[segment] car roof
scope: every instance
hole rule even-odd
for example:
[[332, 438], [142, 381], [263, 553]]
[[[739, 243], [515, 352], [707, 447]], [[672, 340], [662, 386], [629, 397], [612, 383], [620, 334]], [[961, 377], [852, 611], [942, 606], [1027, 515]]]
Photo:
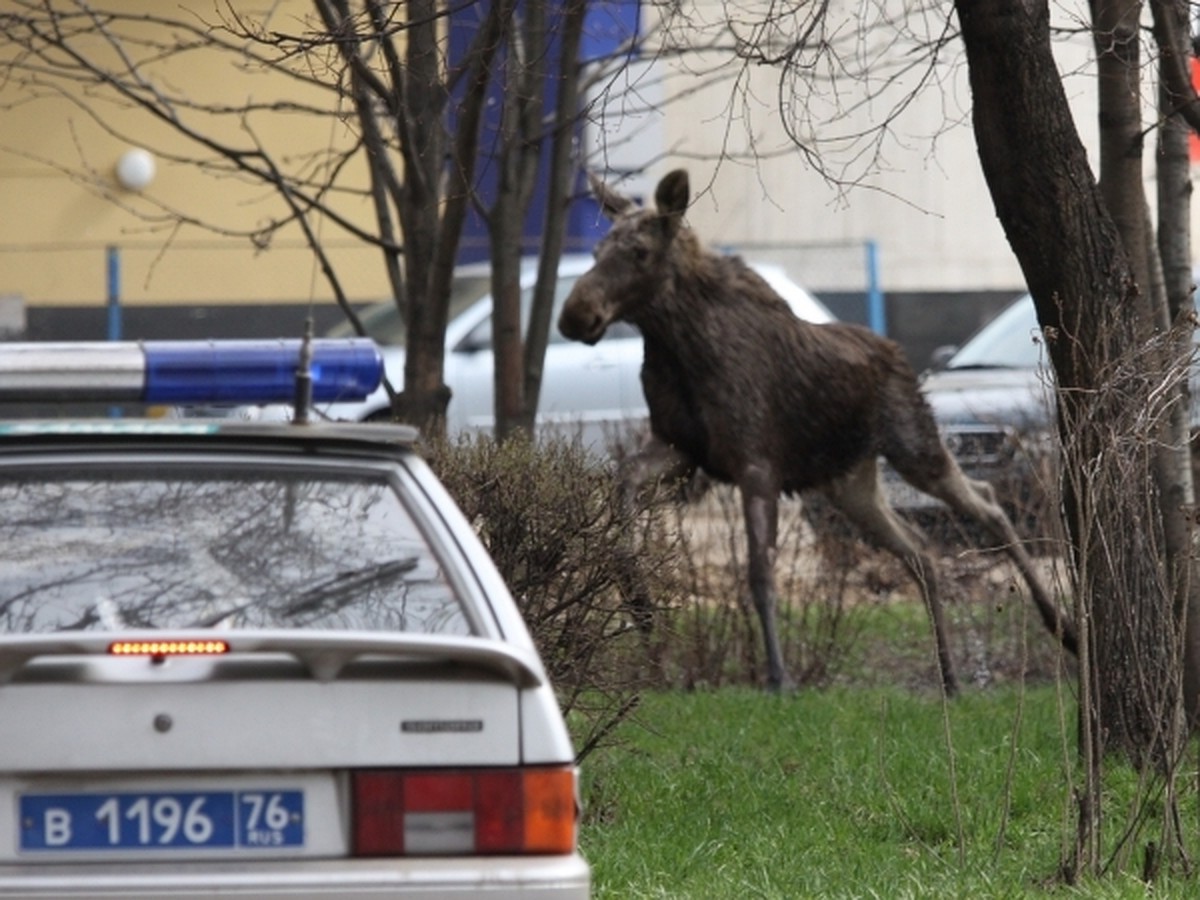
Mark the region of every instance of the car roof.
[[[564, 253], [559, 257], [558, 270], [559, 275], [575, 275], [586, 271], [594, 265], [594, 257], [588, 253]], [[487, 260], [470, 263], [466, 263], [456, 266], [454, 271], [456, 276], [486, 275], [491, 272], [492, 266]], [[521, 256], [520, 261], [521, 278], [531, 283], [537, 275], [540, 257], [535, 256]]]
[[[760, 275], [789, 305], [797, 316], [811, 322], [822, 323], [836, 321], [836, 316], [807, 290], [791, 278], [785, 267], [777, 263], [747, 258], [746, 263]], [[485, 288], [479, 295], [471, 298], [461, 308], [451, 308], [447, 338], [451, 344], [490, 314], [491, 302], [490, 289]], [[367, 305], [359, 314], [365, 321], [373, 320], [375, 334], [397, 327], [401, 311], [392, 301], [382, 300]], [[574, 253], [560, 256], [557, 272], [559, 277], [574, 278], [582, 275], [593, 267], [595, 260], [590, 254]], [[460, 281], [486, 278], [492, 269], [489, 262], [476, 262], [455, 267], [455, 278]], [[538, 257], [522, 257], [520, 264], [520, 283], [523, 290], [534, 287], [538, 273]], [[344, 320], [332, 327], [327, 335], [344, 337], [354, 333], [353, 327]]]
[[239, 420], [114, 419], [68, 419], [13, 421], [0, 421], [0, 456], [38, 450], [106, 449], [157, 450], [186, 446], [206, 450], [228, 449], [385, 456], [394, 456], [412, 451], [419, 438], [418, 430], [409, 426], [396, 424], [315, 421], [306, 425], [283, 422], [250, 422]]

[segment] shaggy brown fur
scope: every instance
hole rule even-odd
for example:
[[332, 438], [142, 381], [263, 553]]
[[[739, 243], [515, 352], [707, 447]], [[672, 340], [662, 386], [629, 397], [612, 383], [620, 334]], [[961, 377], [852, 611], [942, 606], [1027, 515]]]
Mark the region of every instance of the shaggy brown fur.
[[650, 414], [652, 438], [623, 468], [622, 481], [629, 492], [658, 475], [688, 476], [697, 469], [741, 489], [748, 533], [750, 590], [762, 624], [770, 687], [778, 689], [789, 683], [776, 632], [774, 570], [778, 494], [818, 488], [872, 539], [901, 558], [921, 587], [934, 626], [943, 683], [948, 693], [956, 690], [933, 565], [918, 534], [888, 507], [878, 486], [878, 457], [883, 455], [908, 482], [982, 524], [997, 539], [1022, 572], [1045, 623], [1074, 651], [1075, 635], [1044, 587], [988, 484], [967, 478], [941, 443], [931, 411], [899, 346], [862, 327], [844, 323], [817, 325], [797, 319], [784, 301], [743, 260], [706, 251], [682, 221], [690, 195], [686, 171], [667, 174], [656, 190], [656, 210], [643, 209], [594, 180], [593, 187], [614, 227], [597, 246], [595, 267], [578, 280], [564, 307], [558, 327], [566, 337], [595, 344], [615, 319], [638, 326], [646, 343], [642, 379]]

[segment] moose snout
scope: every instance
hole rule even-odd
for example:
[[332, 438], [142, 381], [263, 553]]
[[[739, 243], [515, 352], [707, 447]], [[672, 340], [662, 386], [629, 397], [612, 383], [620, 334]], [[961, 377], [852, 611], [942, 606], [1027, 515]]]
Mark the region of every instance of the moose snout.
[[558, 327], [563, 336], [571, 340], [581, 341], [590, 345], [597, 343], [604, 334], [607, 324], [600, 312], [587, 304], [571, 302], [569, 297], [559, 317]]

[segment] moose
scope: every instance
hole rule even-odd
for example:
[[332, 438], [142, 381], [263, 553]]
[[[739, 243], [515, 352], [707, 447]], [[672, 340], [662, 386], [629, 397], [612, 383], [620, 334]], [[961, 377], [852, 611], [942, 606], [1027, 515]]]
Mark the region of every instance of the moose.
[[651, 435], [620, 467], [621, 491], [629, 497], [652, 478], [684, 480], [698, 473], [739, 488], [747, 533], [749, 590], [761, 625], [770, 690], [791, 687], [776, 627], [775, 564], [779, 495], [817, 490], [869, 539], [900, 559], [919, 586], [932, 624], [942, 685], [948, 696], [957, 692], [937, 576], [922, 534], [891, 510], [879, 486], [878, 458], [883, 456], [909, 484], [980, 524], [1011, 558], [1027, 584], [1042, 621], [1069, 652], [1076, 652], [1076, 632], [1050, 595], [989, 484], [967, 477], [943, 444], [915, 374], [898, 344], [864, 327], [847, 323], [814, 324], [802, 320], [742, 259], [706, 249], [684, 220], [691, 195], [687, 171], [676, 170], [663, 177], [655, 191], [655, 208], [644, 207], [593, 177], [591, 187], [612, 227], [596, 246], [594, 267], [577, 281], [562, 310], [557, 327], [566, 338], [596, 344], [615, 320], [636, 325], [645, 340], [641, 380], [649, 410]]

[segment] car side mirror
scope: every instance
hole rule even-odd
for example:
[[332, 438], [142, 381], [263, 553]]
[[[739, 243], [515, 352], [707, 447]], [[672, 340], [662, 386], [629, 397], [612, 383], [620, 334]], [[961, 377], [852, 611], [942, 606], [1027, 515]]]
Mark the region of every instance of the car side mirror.
[[930, 368], [934, 371], [939, 371], [945, 368], [951, 359], [959, 349], [957, 345], [943, 345], [938, 347], [932, 352], [931, 357]]
[[490, 343], [472, 335], [465, 338], [454, 348], [456, 353], [472, 355], [481, 351], [490, 349]]
[[473, 354], [492, 349], [492, 329], [490, 317], [486, 320], [481, 322], [469, 331], [458, 343], [454, 348], [454, 353]]

